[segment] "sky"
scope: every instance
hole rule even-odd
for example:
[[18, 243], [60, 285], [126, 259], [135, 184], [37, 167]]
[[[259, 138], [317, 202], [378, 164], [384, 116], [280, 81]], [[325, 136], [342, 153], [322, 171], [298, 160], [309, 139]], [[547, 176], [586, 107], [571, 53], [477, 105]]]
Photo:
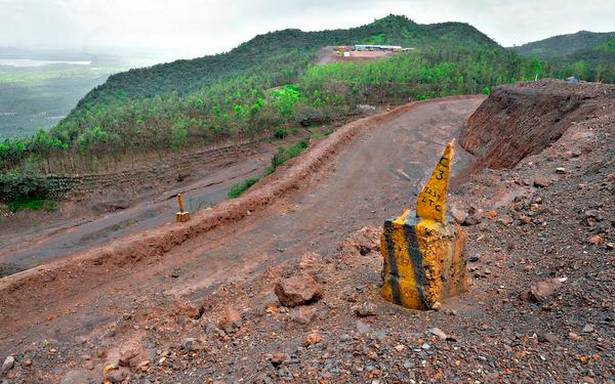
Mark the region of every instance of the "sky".
[[509, 1], [487, 0], [280, 0], [28, 0], [0, 0], [0, 47], [82, 50], [93, 52], [157, 52], [167, 57], [188, 58], [227, 51], [258, 34], [286, 28], [297, 28], [308, 31], [359, 26], [390, 14], [404, 15], [421, 24], [449, 21], [465, 22], [471, 24], [503, 46], [519, 45], [556, 35], [586, 30], [601, 32], [615, 31], [615, 0], [588, 0], [580, 1], [558, 0], [519, 0]]

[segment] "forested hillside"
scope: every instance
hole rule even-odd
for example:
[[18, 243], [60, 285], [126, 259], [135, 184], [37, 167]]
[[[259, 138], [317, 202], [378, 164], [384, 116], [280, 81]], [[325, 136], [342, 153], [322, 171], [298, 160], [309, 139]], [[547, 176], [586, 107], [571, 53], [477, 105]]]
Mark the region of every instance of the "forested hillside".
[[512, 50], [525, 57], [536, 57], [549, 62], [553, 76], [561, 78], [569, 76], [575, 76], [585, 80], [615, 83], [615, 32], [599, 33], [581, 31], [574, 34], [561, 35], [511, 48]]
[[[420, 25], [402, 16], [390, 16], [358, 28], [308, 32], [292, 29], [273, 32], [257, 36], [227, 53], [190, 60], [180, 60], [147, 68], [137, 69], [111, 76], [108, 81], [88, 94], [79, 104], [77, 110], [97, 101], [126, 97], [133, 98], [150, 97], [169, 92], [183, 94], [206, 86], [217, 80], [231, 77], [237, 74], [256, 69], [269, 61], [267, 68], [271, 68], [271, 64], [287, 65], [294, 61], [298, 62], [296, 67], [305, 68], [306, 58], [311, 58], [320, 47], [347, 44], [390, 44], [422, 48], [427, 47], [444, 47], [457, 46], [469, 49], [478, 48], [498, 48], [497, 44], [486, 36], [471, 26], [463, 23], [447, 23], [428, 25]], [[280, 63], [275, 58], [290, 56], [292, 60]], [[289, 68], [286, 72], [296, 75], [296, 68]]]
[[615, 37], [615, 32], [605, 33], [597, 33], [586, 31], [580, 31], [573, 34], [560, 35], [510, 48], [524, 57], [535, 56], [544, 59], [551, 59], [574, 54], [579, 51], [590, 49], [600, 45]]
[[[133, 161], [142, 153], [176, 151], [232, 140], [266, 136], [283, 137], [301, 124], [325, 123], [355, 113], [359, 104], [403, 103], [408, 100], [460, 94], [489, 92], [490, 86], [543, 76], [546, 67], [537, 59], [524, 59], [500, 46], [471, 26], [459, 23], [420, 25], [402, 16], [390, 16], [365, 26], [346, 30], [307, 32], [287, 30], [260, 35], [225, 54], [158, 65], [114, 75], [104, 84], [91, 91], [66, 118], [48, 132], [42, 130], [30, 139], [13, 139], [0, 143], [0, 196], [44, 194], [44, 186], [30, 184], [33, 175], [44, 173], [85, 173], [112, 169], [128, 157]], [[317, 52], [324, 46], [356, 43], [391, 44], [417, 48], [388, 58], [361, 64], [341, 63], [318, 66], [314, 64]]]

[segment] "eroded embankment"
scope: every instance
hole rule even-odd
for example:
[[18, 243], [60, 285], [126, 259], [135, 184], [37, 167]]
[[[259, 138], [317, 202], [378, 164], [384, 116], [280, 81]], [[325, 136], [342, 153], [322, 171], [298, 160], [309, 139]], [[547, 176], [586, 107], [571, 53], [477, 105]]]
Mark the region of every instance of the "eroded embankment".
[[[397, 108], [389, 112], [365, 118], [349, 123], [293, 161], [291, 166], [273, 175], [241, 198], [224, 202], [214, 209], [197, 214], [190, 222], [170, 228], [165, 227], [121, 239], [107, 246], [71, 256], [64, 259], [7, 277], [0, 281], [0, 306], [6, 306], [13, 301], [12, 297], [20, 297], [12, 294], [18, 290], [24, 291], [29, 288], [55, 285], [59, 288], [67, 284], [78, 284], [78, 280], [86, 280], [90, 274], [100, 270], [111, 274], [114, 268], [124, 268], [128, 265], [135, 264], [143, 260], [154, 260], [186, 241], [225, 223], [236, 222], [252, 212], [258, 211], [273, 201], [302, 186], [304, 180], [318, 169], [361, 132], [392, 120], [400, 115], [409, 111], [422, 102], [414, 102]], [[463, 96], [448, 98], [453, 99], [473, 98], [477, 96]]]
[[496, 88], [487, 99], [466, 122], [460, 134], [460, 145], [471, 153], [477, 156], [480, 165], [492, 168], [511, 168], [526, 156], [537, 154], [559, 138], [572, 124], [595, 117], [598, 110], [606, 108], [606, 104], [615, 99], [615, 86], [590, 83], [570, 84], [560, 81], [547, 80], [536, 82]]

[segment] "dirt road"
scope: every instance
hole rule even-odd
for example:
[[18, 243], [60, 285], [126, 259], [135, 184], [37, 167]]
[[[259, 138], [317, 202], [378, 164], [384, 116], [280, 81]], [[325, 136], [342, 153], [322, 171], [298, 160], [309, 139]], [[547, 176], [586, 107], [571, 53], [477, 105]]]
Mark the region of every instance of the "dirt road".
[[110, 242], [120, 237], [174, 222], [177, 205], [174, 196], [180, 192], [187, 196], [187, 208], [191, 213], [224, 200], [229, 189], [234, 184], [249, 177], [259, 176], [269, 164], [273, 149], [267, 151], [262, 147], [261, 152], [212, 173], [196, 182], [177, 188], [170, 189], [160, 195], [158, 199], [143, 202], [124, 210], [109, 213], [103, 216], [87, 218], [78, 218], [63, 222], [45, 230], [35, 229], [29, 233], [12, 236], [4, 240], [0, 252], [0, 277], [36, 266], [67, 255]]
[[[54, 349], [64, 352], [63, 359], [71, 358], [71, 347], [79, 337], [94, 337], [114, 328], [121, 316], [137, 309], [165, 307], [180, 300], [196, 300], [205, 297], [222, 282], [249, 279], [252, 273], [263, 271], [268, 267], [300, 256], [307, 251], [326, 253], [334, 249], [345, 236], [365, 225], [379, 226], [386, 217], [397, 215], [403, 207], [413, 205], [417, 187], [430, 171], [447, 141], [456, 136], [466, 117], [478, 107], [483, 97], [461, 99], [438, 100], [422, 104], [385, 124], [372, 128], [344, 148], [329, 165], [305, 182], [305, 187], [236, 223], [220, 227], [174, 248], [162, 258], [142, 260], [133, 265], [115, 265], [109, 267], [110, 273], [98, 273], [84, 276], [67, 276], [55, 282], [54, 288], [27, 293], [23, 300], [16, 298], [4, 302], [0, 312], [0, 356], [17, 353], [32, 342], [39, 342], [44, 339], [53, 340]], [[470, 156], [458, 147], [455, 171], [463, 168]], [[49, 359], [50, 367], [57, 363]]]

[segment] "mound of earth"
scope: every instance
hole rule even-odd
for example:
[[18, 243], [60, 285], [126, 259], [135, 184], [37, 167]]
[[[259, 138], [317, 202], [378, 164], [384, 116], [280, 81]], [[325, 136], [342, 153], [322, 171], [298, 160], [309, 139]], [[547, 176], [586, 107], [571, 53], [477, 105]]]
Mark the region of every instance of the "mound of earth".
[[546, 80], [538, 82], [524, 83], [518, 85], [498, 87], [467, 121], [460, 134], [460, 143], [462, 147], [480, 158], [481, 165], [494, 168], [512, 167], [525, 157], [538, 153], [560, 137], [570, 126], [595, 117], [615, 107], [615, 86], [591, 83], [569, 84], [561, 81]]

